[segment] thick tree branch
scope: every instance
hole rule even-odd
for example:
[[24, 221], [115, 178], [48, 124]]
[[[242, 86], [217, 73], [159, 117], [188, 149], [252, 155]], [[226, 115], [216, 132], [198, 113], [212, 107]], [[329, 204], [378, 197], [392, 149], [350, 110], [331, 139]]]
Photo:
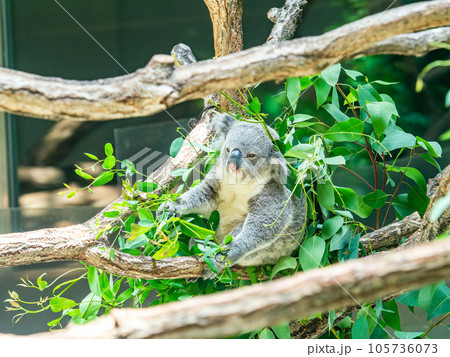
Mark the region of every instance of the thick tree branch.
[[[54, 120], [64, 119], [83, 120], [101, 120], [145, 116], [182, 102], [203, 97], [211, 93], [271, 80], [281, 80], [290, 76], [313, 75], [335, 62], [361, 55], [381, 42], [402, 34], [450, 25], [450, 3], [446, 1], [428, 1], [403, 6], [350, 23], [320, 36], [310, 37], [257, 47], [212, 60], [198, 62], [180, 69], [175, 66], [172, 57], [164, 55], [155, 55], [148, 65], [132, 74], [115, 78], [92, 81], [73, 81], [39, 76], [2, 68], [0, 72], [0, 109], [17, 114]], [[415, 34], [420, 43], [428, 42], [428, 33]], [[391, 53], [392, 47], [379, 46], [376, 53]]]
[[[0, 267], [16, 266], [20, 265], [53, 261], [80, 260], [114, 274], [146, 279], [162, 279], [200, 277], [204, 264], [201, 260], [194, 257], [185, 257], [169, 258], [157, 261], [150, 257], [141, 256], [137, 257], [115, 251], [115, 259], [111, 262], [106, 240], [95, 241], [98, 229], [112, 223], [110, 219], [99, 214], [84, 224], [62, 228], [52, 228], [29, 232], [15, 233], [0, 235]], [[431, 223], [425, 217], [422, 221], [416, 215], [412, 215], [361, 238], [361, 242], [367, 252], [398, 244], [401, 238], [407, 237], [415, 232], [427, 232], [427, 240], [432, 240], [438, 234], [448, 227], [450, 209], [448, 209], [438, 221]], [[432, 203], [447, 192], [450, 181], [450, 165], [434, 179], [430, 180], [429, 186], [429, 195]], [[179, 166], [173, 161], [184, 162], [177, 157], [162, 165], [166, 168], [156, 172], [155, 178], [166, 185], [170, 182], [169, 176], [164, 170], [169, 172]], [[190, 149], [187, 145], [182, 148], [186, 153], [180, 152], [184, 158], [189, 156]], [[196, 130], [203, 127], [206, 123], [202, 122], [194, 130], [191, 134], [193, 139]], [[408, 246], [407, 241], [404, 246]]]
[[339, 264], [264, 283], [238, 289], [144, 309], [114, 309], [108, 315], [85, 325], [72, 325], [67, 329], [54, 333], [45, 333], [33, 335], [33, 337], [48, 338], [206, 338], [233, 336], [245, 330], [250, 330], [281, 323], [290, 320], [294, 317], [301, 318], [314, 313], [324, 312], [344, 306], [354, 304], [355, 300], [360, 303], [408, 288], [414, 288], [447, 278], [450, 273], [450, 240], [440, 240], [417, 247]]

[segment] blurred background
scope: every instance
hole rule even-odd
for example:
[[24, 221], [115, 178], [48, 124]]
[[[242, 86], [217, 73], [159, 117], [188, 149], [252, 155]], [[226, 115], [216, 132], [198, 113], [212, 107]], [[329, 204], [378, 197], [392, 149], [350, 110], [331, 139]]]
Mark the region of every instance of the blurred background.
[[[75, 163], [82, 167], [88, 165], [85, 151], [102, 157], [104, 143], [112, 142], [119, 159], [126, 159], [146, 147], [167, 154], [171, 142], [181, 135], [175, 130], [180, 126], [165, 111], [148, 117], [91, 123], [77, 122], [55, 122], [0, 113], [0, 234], [49, 227], [64, 226], [85, 221], [118, 196], [117, 184], [96, 188], [93, 194], [83, 192], [70, 199], [56, 194], [63, 189], [63, 183], [81, 187], [86, 183], [73, 172]], [[208, 59], [214, 56], [212, 28], [207, 8], [203, 1], [87, 0], [59, 0], [69, 13], [97, 39], [100, 44], [130, 73], [146, 65], [154, 54], [169, 54], [173, 46], [181, 42], [190, 46], [198, 60]], [[0, 0], [1, 66], [41, 75], [83, 80], [104, 78], [126, 74], [123, 69], [89, 37], [54, 0]], [[437, 50], [421, 58], [401, 56], [381, 56], [367, 57], [343, 63], [345, 68], [361, 71], [371, 79], [398, 83], [383, 90], [395, 100], [400, 114], [399, 125], [407, 131], [426, 139], [439, 141], [443, 147], [442, 168], [449, 163], [449, 141], [440, 141], [439, 136], [450, 128], [450, 112], [445, 106], [445, 97], [449, 87], [450, 71], [443, 66], [432, 70], [425, 78], [425, 88], [419, 93], [415, 92], [415, 82], [420, 71], [429, 63], [437, 59], [448, 59], [448, 50]], [[384, 10], [391, 4], [392, 0], [311, 0], [305, 8], [302, 21], [296, 33], [295, 38], [320, 34], [361, 17]], [[285, 0], [260, 0], [256, 1], [244, 1], [243, 23], [245, 48], [261, 45], [266, 41], [272, 26], [266, 15], [269, 8], [282, 6]], [[55, 263], [39, 266], [0, 269], [0, 301], [7, 299], [7, 289], [14, 289], [20, 278], [28, 275], [32, 281], [44, 271], [55, 277], [77, 263]], [[254, 91], [262, 103], [262, 109], [273, 120], [281, 111], [283, 84], [264, 83]], [[13, 327], [11, 323], [12, 313], [4, 313], [4, 304], [0, 304], [0, 332], [27, 333], [46, 330], [45, 316], [33, 319], [27, 315], [24, 321]], [[189, 118], [197, 117], [203, 107], [203, 100], [196, 100], [170, 108], [168, 112], [185, 128]], [[303, 95], [298, 111], [315, 111], [314, 91]], [[413, 163], [427, 178], [435, 176], [437, 172], [430, 164]], [[398, 0], [393, 6], [399, 6], [415, 1]], [[81, 298], [87, 292], [79, 291]]]

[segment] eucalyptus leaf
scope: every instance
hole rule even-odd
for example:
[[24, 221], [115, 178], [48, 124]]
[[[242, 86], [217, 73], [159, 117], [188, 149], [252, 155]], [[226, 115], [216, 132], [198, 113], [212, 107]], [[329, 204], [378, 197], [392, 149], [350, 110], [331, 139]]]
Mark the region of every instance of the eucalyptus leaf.
[[341, 67], [340, 63], [336, 63], [329, 67], [325, 70], [321, 74], [323, 78], [330, 86], [334, 86], [337, 84], [339, 77], [341, 69]]
[[280, 257], [275, 265], [272, 269], [272, 272], [270, 277], [271, 279], [279, 272], [283, 270], [290, 269], [294, 269], [297, 267], [297, 263], [296, 259], [292, 257], [284, 256], [285, 257]]
[[316, 93], [317, 107], [320, 107], [327, 99], [332, 87], [330, 86], [322, 76], [320, 76], [313, 82], [315, 89]]
[[320, 267], [320, 263], [325, 252], [326, 244], [323, 238], [316, 236], [312, 236], [314, 237], [309, 238], [300, 246], [299, 255], [299, 261], [301, 266], [304, 271]]
[[181, 138], [176, 138], [171, 144], [169, 151], [169, 153], [171, 157], [175, 157], [178, 153], [182, 146], [183, 145], [184, 139], [180, 137]]

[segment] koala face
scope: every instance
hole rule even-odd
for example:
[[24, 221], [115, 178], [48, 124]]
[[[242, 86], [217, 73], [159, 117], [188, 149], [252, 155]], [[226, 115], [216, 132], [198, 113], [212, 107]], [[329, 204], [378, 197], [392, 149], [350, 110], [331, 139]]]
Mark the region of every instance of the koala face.
[[221, 152], [221, 157], [225, 170], [233, 177], [244, 183], [256, 180], [264, 182], [272, 178], [273, 170], [273, 165], [280, 164], [278, 152], [273, 146], [272, 142], [260, 124], [234, 121], [227, 134]]

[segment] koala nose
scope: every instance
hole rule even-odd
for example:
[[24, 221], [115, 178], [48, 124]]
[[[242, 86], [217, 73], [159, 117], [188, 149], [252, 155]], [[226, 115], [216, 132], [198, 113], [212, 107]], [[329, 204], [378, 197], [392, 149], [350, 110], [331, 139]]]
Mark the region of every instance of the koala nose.
[[227, 162], [227, 166], [236, 170], [237, 170], [241, 167], [242, 161], [241, 163], [242, 155], [242, 154], [240, 150], [239, 149], [235, 149], [229, 154]]

